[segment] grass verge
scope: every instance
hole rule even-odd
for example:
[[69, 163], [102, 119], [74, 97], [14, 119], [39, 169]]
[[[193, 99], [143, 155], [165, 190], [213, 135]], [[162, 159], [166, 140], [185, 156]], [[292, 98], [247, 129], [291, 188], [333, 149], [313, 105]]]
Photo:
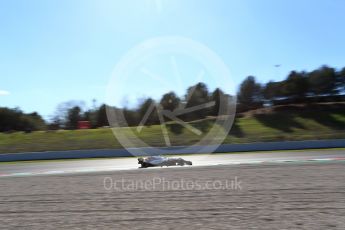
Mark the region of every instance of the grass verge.
[[[223, 143], [238, 143], [261, 142], [289, 140], [303, 140], [336, 139], [345, 138], [345, 114], [343, 110], [337, 111], [302, 111], [296, 110], [294, 111], [280, 111], [272, 113], [257, 114], [236, 118], [230, 133], [223, 133], [226, 137]], [[29, 133], [17, 132], [8, 134], [0, 133], [0, 153], [32, 152], [37, 151], [47, 151], [70, 150], [93, 149], [122, 148], [122, 147], [109, 128], [104, 128], [100, 129], [78, 130], [40, 131]], [[129, 132], [133, 132], [143, 141], [152, 146], [165, 146], [161, 128], [159, 125], [153, 125], [148, 127], [144, 127], [142, 131], [138, 133], [135, 127], [120, 128], [114, 131]], [[172, 145], [190, 145], [198, 142], [204, 135], [198, 136], [186, 129], [175, 124], [170, 124], [168, 127], [169, 135]], [[210, 118], [190, 124], [206, 133], [210, 130], [214, 123], [214, 119]], [[141, 147], [137, 145], [135, 147]]]

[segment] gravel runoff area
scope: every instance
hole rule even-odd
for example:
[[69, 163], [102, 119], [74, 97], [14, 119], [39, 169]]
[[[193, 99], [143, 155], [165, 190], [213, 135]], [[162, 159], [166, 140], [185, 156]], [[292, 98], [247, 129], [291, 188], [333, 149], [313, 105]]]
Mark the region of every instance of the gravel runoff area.
[[12, 229], [16, 228], [27, 229], [270, 229], [345, 229], [345, 162], [334, 162], [332, 163], [296, 163], [253, 165], [189, 167], [128, 170], [93, 174], [81, 174], [54, 176], [11, 177], [0, 179], [0, 229]]

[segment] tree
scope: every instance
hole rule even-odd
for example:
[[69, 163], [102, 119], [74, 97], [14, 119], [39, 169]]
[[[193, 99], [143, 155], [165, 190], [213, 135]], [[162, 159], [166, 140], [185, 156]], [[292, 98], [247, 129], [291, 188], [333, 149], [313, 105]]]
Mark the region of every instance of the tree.
[[206, 84], [200, 82], [195, 85], [191, 87], [188, 88], [186, 96], [186, 100], [187, 106], [185, 107], [190, 107], [203, 104], [209, 102], [209, 93]]
[[148, 98], [144, 100], [139, 107], [138, 111], [138, 115], [141, 122], [147, 115], [147, 119], [143, 125], [150, 125], [157, 124], [159, 119], [158, 118], [156, 106], [156, 102], [151, 98]]
[[263, 88], [263, 97], [268, 100], [273, 100], [275, 99], [283, 96], [282, 91], [282, 89], [283, 87], [281, 82], [277, 82], [269, 81]]
[[107, 105], [106, 104], [102, 104], [95, 113], [96, 113], [96, 127], [100, 127], [109, 126], [108, 117], [107, 119], [106, 109]]
[[19, 108], [9, 109], [11, 108], [0, 108], [0, 132], [13, 130], [16, 131], [23, 131], [30, 132], [36, 130], [43, 130], [47, 127], [46, 126], [45, 122], [41, 116], [37, 113], [36, 112], [28, 114], [23, 113]]
[[68, 110], [67, 115], [67, 123], [66, 125], [67, 129], [77, 129], [78, 127], [78, 121], [82, 120], [81, 119], [81, 108], [78, 106], [74, 106], [74, 107]]
[[283, 93], [286, 96], [292, 98], [297, 98], [301, 99], [305, 97], [308, 92], [309, 85], [308, 84], [308, 80], [306, 74], [307, 73], [301, 72], [292, 71], [284, 82]]
[[95, 128], [99, 127], [97, 125], [97, 115], [98, 109], [90, 109], [86, 111], [85, 111], [83, 115], [81, 117], [82, 120], [89, 121], [91, 126], [91, 128]]
[[325, 66], [322, 67], [312, 72], [309, 74], [309, 80], [310, 90], [312, 94], [317, 96], [328, 95], [334, 95], [338, 93], [337, 84], [337, 79], [335, 70], [336, 69]]
[[[122, 111], [124, 118], [125, 119], [128, 126], [137, 126], [139, 124], [138, 113], [135, 111], [125, 108]], [[120, 125], [124, 125], [126, 124], [122, 124]]]
[[[210, 101], [209, 93], [206, 84], [200, 82], [193, 86], [188, 88], [187, 93], [185, 96], [185, 107], [188, 108], [200, 105], [204, 105]], [[184, 115], [185, 118], [189, 120], [200, 119], [206, 117], [208, 113], [209, 115], [210, 108], [206, 108], [199, 109], [199, 110], [189, 114]]]
[[22, 112], [18, 109], [0, 108], [0, 130], [1, 132], [13, 130], [21, 130], [20, 124], [20, 120], [21, 114]]
[[[77, 107], [78, 107], [82, 110], [81, 108], [85, 107], [85, 103], [82, 101], [78, 101], [72, 100], [70, 101], [59, 103], [56, 109], [54, 116], [53, 114], [53, 118], [55, 121], [59, 121], [59, 127], [62, 128], [70, 128], [67, 126], [71, 125], [69, 123], [68, 115], [69, 117], [69, 112], [72, 108]], [[81, 117], [81, 114], [80, 115]]]
[[217, 88], [212, 92], [212, 93], [210, 97], [210, 101], [214, 101], [215, 103], [215, 105], [212, 109], [211, 107], [210, 115], [215, 116], [220, 115], [219, 112], [222, 99], [225, 96], [223, 91], [221, 89]]
[[27, 119], [28, 119], [32, 126], [32, 130], [44, 130], [48, 127], [47, 126], [44, 120], [41, 115], [40, 116], [37, 112], [33, 112], [26, 115]]
[[56, 116], [53, 116], [50, 120], [49, 124], [48, 125], [48, 129], [51, 130], [58, 130], [62, 128], [63, 128], [63, 121], [59, 118], [61, 117], [54, 115]]
[[344, 94], [345, 92], [345, 67], [337, 73], [337, 87], [340, 93]]
[[262, 105], [262, 97], [263, 99], [261, 85], [257, 83], [254, 77], [253, 76], [249, 76], [241, 83], [240, 88], [238, 94], [238, 102], [248, 108], [250, 108], [257, 107]]
[[160, 105], [164, 108], [162, 109], [172, 111], [174, 110], [179, 106], [180, 102], [180, 100], [177, 95], [173, 92], [170, 92], [163, 95], [161, 100], [160, 101]]

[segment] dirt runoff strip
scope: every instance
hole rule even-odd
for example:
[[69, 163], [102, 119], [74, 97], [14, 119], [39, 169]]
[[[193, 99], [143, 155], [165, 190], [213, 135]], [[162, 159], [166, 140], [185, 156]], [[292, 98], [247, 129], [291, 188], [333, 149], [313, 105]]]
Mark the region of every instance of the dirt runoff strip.
[[334, 162], [322, 163], [312, 163], [216, 166], [188, 168], [169, 168], [72, 175], [24, 177], [4, 178], [0, 179], [0, 228], [47, 229], [271, 229], [345, 229], [345, 199], [344, 162]]

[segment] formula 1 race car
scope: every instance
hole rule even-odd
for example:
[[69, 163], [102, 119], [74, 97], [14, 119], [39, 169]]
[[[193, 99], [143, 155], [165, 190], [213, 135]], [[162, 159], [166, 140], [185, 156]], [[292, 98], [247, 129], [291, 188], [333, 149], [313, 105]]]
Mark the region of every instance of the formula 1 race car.
[[159, 166], [163, 167], [164, 166], [177, 166], [192, 165], [192, 163], [191, 161], [187, 161], [181, 158], [171, 158], [160, 156], [150, 156], [144, 158], [142, 157], [138, 158], [138, 164], [141, 164], [141, 167], [139, 168], [155, 167]]

